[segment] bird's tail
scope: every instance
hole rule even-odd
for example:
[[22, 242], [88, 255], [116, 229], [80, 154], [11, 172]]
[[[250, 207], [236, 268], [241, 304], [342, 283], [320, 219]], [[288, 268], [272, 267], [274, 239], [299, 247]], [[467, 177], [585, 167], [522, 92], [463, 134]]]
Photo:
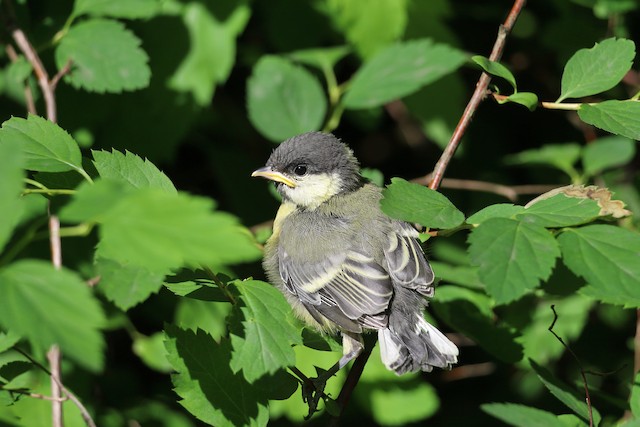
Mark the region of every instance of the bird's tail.
[[397, 375], [420, 370], [427, 372], [431, 371], [434, 367], [449, 369], [457, 362], [459, 353], [458, 349], [445, 335], [432, 325], [427, 322], [419, 312], [414, 312], [413, 317], [409, 316], [398, 319], [398, 314], [392, 311], [388, 328], [379, 329], [378, 334], [382, 361], [388, 369], [393, 370]]

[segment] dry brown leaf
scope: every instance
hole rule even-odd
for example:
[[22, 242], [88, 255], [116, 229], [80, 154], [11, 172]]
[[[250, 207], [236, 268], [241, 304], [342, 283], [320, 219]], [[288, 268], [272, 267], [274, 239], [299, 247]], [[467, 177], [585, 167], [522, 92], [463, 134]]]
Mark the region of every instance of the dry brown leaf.
[[563, 194], [568, 197], [590, 199], [595, 200], [600, 208], [599, 216], [610, 216], [617, 219], [632, 215], [631, 211], [625, 209], [625, 203], [620, 200], [612, 200], [612, 193], [606, 188], [599, 187], [594, 185], [587, 186], [583, 185], [570, 185], [554, 189], [539, 196], [529, 202], [524, 208], [527, 208], [540, 201], [554, 196], [558, 194]]

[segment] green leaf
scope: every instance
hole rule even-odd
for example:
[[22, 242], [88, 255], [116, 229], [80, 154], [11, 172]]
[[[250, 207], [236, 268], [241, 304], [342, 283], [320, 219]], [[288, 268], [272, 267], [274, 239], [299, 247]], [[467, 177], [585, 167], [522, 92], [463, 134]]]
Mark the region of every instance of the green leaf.
[[570, 58], [565, 67], [562, 78], [561, 93], [557, 103], [567, 98], [577, 98], [600, 93], [612, 88], [621, 80], [631, 67], [635, 54], [635, 45], [633, 40], [610, 38], [595, 44], [593, 48], [579, 50]]
[[630, 408], [634, 417], [640, 420], [640, 373], [636, 373], [634, 381], [632, 385], [631, 393], [629, 401], [630, 401]]
[[72, 61], [71, 72], [65, 76], [65, 80], [75, 88], [82, 88], [88, 91], [102, 93], [108, 92], [115, 93], [140, 89], [148, 86], [151, 73], [149, 68], [147, 55], [140, 47], [141, 42], [133, 33], [128, 30], [118, 21], [103, 19], [92, 19], [75, 24], [62, 39], [56, 48], [55, 57], [58, 68], [62, 69], [68, 61]]
[[11, 236], [14, 228], [17, 225], [24, 210], [24, 204], [21, 195], [24, 185], [24, 157], [16, 143], [4, 141], [0, 138], [0, 219], [0, 253]]
[[[578, 396], [576, 392], [555, 378], [549, 371], [532, 360], [528, 360], [538, 377], [552, 394], [585, 421], [588, 421], [589, 417], [587, 404], [584, 402], [585, 397], [584, 395]], [[601, 416], [596, 408], [592, 406], [592, 410], [594, 425], [599, 425], [601, 420]]]
[[228, 301], [228, 297], [224, 295], [224, 294], [220, 288], [209, 281], [205, 279], [197, 279], [199, 280], [171, 283], [164, 283], [165, 287], [176, 295], [203, 301]]
[[76, 0], [75, 2], [73, 14], [77, 16], [85, 14], [96, 16], [104, 16], [127, 19], [147, 19], [156, 15], [160, 10], [160, 2], [157, 0]]
[[624, 136], [634, 140], [640, 140], [640, 101], [630, 100], [621, 101], [615, 100], [611, 100], [591, 105], [583, 103], [578, 111], [578, 114], [581, 120], [596, 127], [611, 133]]
[[404, 33], [407, 21], [407, 0], [378, 0], [373, 6], [368, 0], [325, 0], [318, 3], [318, 8], [329, 16], [337, 28], [344, 33], [345, 37], [361, 56], [367, 58], [389, 43], [398, 40]]
[[58, 344], [65, 355], [73, 359], [85, 368], [95, 371], [102, 370], [104, 341], [99, 329], [106, 322], [101, 306], [91, 293], [90, 289], [74, 272], [65, 269], [57, 270], [49, 263], [38, 260], [20, 260], [0, 270], [0, 282], [2, 286], [3, 295], [0, 299], [0, 324], [4, 327], [26, 337], [34, 347], [44, 352], [53, 344]]
[[601, 208], [596, 201], [588, 198], [569, 197], [564, 194], [557, 194], [557, 195], [537, 201], [525, 208], [523, 212], [516, 215], [516, 219], [537, 224], [546, 227], [553, 228], [573, 226], [590, 222], [599, 216]]
[[168, 271], [152, 271], [144, 267], [131, 264], [123, 263], [114, 260], [103, 258], [98, 258], [96, 262], [96, 270], [100, 277], [100, 280], [98, 289], [111, 301], [119, 308], [125, 311], [142, 302], [148, 298], [151, 294], [158, 292], [162, 286], [165, 275], [169, 273]]
[[62, 221], [69, 222], [96, 222], [101, 221], [104, 215], [118, 203], [121, 201], [125, 194], [132, 192], [131, 188], [123, 182], [101, 179], [92, 184], [86, 182], [79, 186], [73, 197], [72, 202], [64, 206], [59, 213], [59, 217]]
[[384, 213], [394, 218], [414, 223], [419, 223], [427, 227], [444, 229], [456, 227], [464, 222], [464, 215], [442, 194], [424, 186], [412, 183], [400, 178], [392, 178], [392, 182], [383, 192], [383, 198], [380, 203]]
[[487, 220], [493, 218], [509, 218], [514, 219], [516, 216], [524, 211], [524, 207], [522, 206], [505, 203], [500, 204], [489, 205], [467, 218], [466, 223], [477, 225]]
[[477, 272], [477, 267], [473, 267], [465, 265], [460, 266], [450, 265], [446, 263], [431, 260], [430, 264], [437, 278], [449, 283], [457, 284], [462, 286], [474, 288], [484, 288], [484, 285], [479, 280]]
[[56, 124], [38, 116], [29, 115], [27, 119], [13, 117], [3, 123], [0, 132], [0, 144], [11, 142], [18, 144], [23, 153], [26, 169], [45, 172], [62, 172], [71, 170], [82, 171], [82, 159], [79, 147], [70, 135]]
[[158, 188], [170, 193], [175, 194], [176, 190], [171, 180], [152, 163], [148, 160], [140, 157], [128, 151], [124, 154], [116, 150], [108, 151], [94, 151], [92, 153], [94, 160], [93, 162], [101, 178], [127, 183], [135, 188]]
[[509, 102], [519, 104], [524, 106], [531, 111], [533, 111], [537, 108], [538, 104], [538, 97], [536, 94], [529, 92], [519, 92], [511, 95], [506, 98], [507, 99], [497, 101], [501, 104]]
[[581, 289], [582, 293], [604, 302], [629, 307], [640, 307], [640, 264], [638, 260], [640, 256], [640, 234], [632, 231], [609, 225], [596, 224], [578, 228], [565, 230], [558, 238], [562, 252], [564, 262], [573, 273], [585, 279], [589, 285]]
[[20, 336], [15, 333], [16, 332], [8, 331], [6, 332], [0, 332], [0, 352], [4, 352], [14, 346], [20, 340]]
[[290, 52], [287, 56], [293, 60], [307, 65], [315, 67], [321, 70], [330, 70], [342, 59], [351, 52], [348, 46], [336, 46], [336, 47], [307, 49]]
[[509, 69], [500, 63], [489, 59], [483, 56], [479, 55], [474, 55], [471, 59], [477, 64], [485, 71], [489, 74], [500, 77], [504, 79], [511, 85], [515, 92], [517, 92], [517, 86], [515, 78]]
[[627, 138], [615, 136], [611, 136], [598, 139], [587, 145], [583, 151], [583, 159], [584, 173], [589, 176], [595, 175], [606, 169], [624, 165], [632, 160], [636, 151], [636, 142]]
[[510, 425], [518, 427], [524, 426], [531, 427], [567, 427], [564, 423], [558, 419], [557, 415], [543, 410], [519, 404], [509, 403], [490, 403], [481, 405], [481, 409], [485, 412], [493, 416]]
[[165, 334], [161, 332], [157, 332], [149, 336], [139, 334], [134, 337], [133, 347], [132, 348], [134, 353], [150, 368], [162, 373], [169, 373], [172, 371], [172, 367], [167, 359], [167, 355], [165, 349]]
[[376, 107], [411, 94], [430, 83], [434, 82], [444, 76], [453, 72], [465, 62], [466, 56], [460, 51], [445, 44], [435, 44], [431, 39], [423, 39], [394, 44], [382, 50], [364, 64], [353, 77], [343, 99], [343, 105], [349, 109], [359, 109]]
[[235, 306], [236, 312], [231, 328], [230, 337], [233, 350], [230, 365], [231, 369], [235, 372], [242, 371], [248, 382], [252, 383], [257, 379], [268, 373], [272, 374], [282, 368], [295, 365], [295, 356], [292, 345], [301, 344], [302, 340], [299, 329], [287, 320], [291, 315], [291, 307], [278, 289], [267, 283], [254, 280], [232, 282], [234, 286], [239, 292], [240, 305]]
[[206, 423], [220, 427], [265, 426], [269, 420], [268, 402], [266, 396], [254, 385], [248, 383], [241, 374], [232, 372], [229, 363], [231, 356], [231, 347], [229, 341], [223, 338], [218, 344], [208, 335], [200, 330], [195, 333], [182, 330], [169, 324], [166, 329], [166, 339], [165, 344], [169, 361], [177, 373], [172, 375], [175, 393], [182, 399], [179, 403], [198, 419]]
[[368, 407], [370, 407], [374, 418], [379, 425], [392, 426], [402, 426], [411, 423], [423, 420], [434, 415], [440, 406], [440, 401], [434, 387], [427, 383], [423, 382], [419, 382], [412, 387], [407, 387], [399, 384], [374, 387], [369, 391], [369, 402]]
[[250, 121], [265, 136], [274, 141], [281, 141], [304, 132], [318, 130], [322, 127], [327, 108], [327, 101], [321, 85], [315, 77], [303, 68], [295, 65], [287, 59], [271, 56], [265, 56], [258, 61], [247, 83], [247, 101]]
[[528, 150], [512, 155], [507, 156], [505, 160], [507, 164], [523, 165], [524, 164], [542, 164], [554, 167], [572, 176], [576, 173], [573, 165], [577, 162], [580, 157], [582, 149], [580, 145], [573, 143], [565, 144], [546, 144], [541, 148]]
[[198, 2], [189, 2], [184, 5], [182, 15], [183, 21], [189, 33], [189, 51], [184, 59], [169, 81], [169, 87], [180, 92], [190, 93], [198, 105], [203, 106], [209, 105], [213, 97], [216, 85], [224, 82], [228, 79], [236, 59], [236, 38], [244, 29], [249, 19], [251, 12], [250, 6], [239, 2], [229, 12], [225, 21], [220, 21], [205, 4]]
[[549, 231], [538, 225], [502, 218], [493, 218], [484, 222], [472, 231], [469, 237], [470, 246], [469, 251], [472, 263], [479, 266], [478, 274], [482, 282], [486, 285], [488, 293], [494, 298], [497, 304], [503, 304], [516, 300], [538, 286], [541, 280], [546, 280], [550, 275], [556, 259], [560, 254], [557, 243]]

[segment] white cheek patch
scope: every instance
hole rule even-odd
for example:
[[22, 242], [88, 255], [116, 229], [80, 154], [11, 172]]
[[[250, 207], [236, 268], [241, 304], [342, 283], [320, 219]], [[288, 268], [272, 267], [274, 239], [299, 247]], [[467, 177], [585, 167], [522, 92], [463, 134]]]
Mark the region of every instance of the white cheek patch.
[[342, 180], [336, 172], [331, 174], [315, 174], [302, 177], [296, 177], [296, 188], [284, 186], [282, 188], [285, 194], [292, 202], [298, 206], [313, 210], [330, 198], [340, 192], [342, 185]]

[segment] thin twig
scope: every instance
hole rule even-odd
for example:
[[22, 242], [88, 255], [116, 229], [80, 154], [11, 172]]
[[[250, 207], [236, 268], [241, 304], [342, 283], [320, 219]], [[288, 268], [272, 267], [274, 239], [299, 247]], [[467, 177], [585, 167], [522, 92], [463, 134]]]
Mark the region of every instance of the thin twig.
[[554, 317], [552, 322], [548, 329], [554, 336], [572, 356], [576, 362], [579, 368], [581, 375], [584, 387], [585, 393], [585, 400], [587, 405], [589, 421], [589, 426], [593, 427], [593, 416], [591, 400], [587, 381], [586, 377], [586, 373], [578, 357], [573, 351], [555, 331], [553, 331], [553, 327], [558, 319], [557, 313], [555, 309], [555, 304], [552, 304], [550, 307], [553, 313]]
[[63, 427], [64, 423], [63, 422], [62, 402], [61, 397], [62, 396], [61, 385], [60, 363], [61, 357], [60, 350], [57, 345], [52, 345], [47, 354], [47, 358], [49, 362], [51, 373], [51, 377], [53, 380], [51, 383], [52, 401], [52, 423], [53, 427]]
[[[491, 79], [490, 75], [483, 72], [478, 82], [471, 99], [466, 107], [460, 120], [456, 127], [450, 140], [442, 155], [435, 166], [432, 179], [429, 185], [430, 188], [435, 190], [439, 187], [446, 169], [456, 150], [473, 116], [479, 105], [486, 96], [488, 85]], [[497, 61], [501, 58], [507, 36], [510, 32], [519, 14], [526, 3], [526, 0], [515, 0], [515, 1], [505, 21], [499, 28], [498, 35], [489, 58], [493, 61]]]
[[73, 63], [71, 59], [68, 59], [64, 67], [58, 71], [54, 77], [51, 80], [50, 84], [53, 91], [55, 91], [56, 88], [58, 83], [62, 77], [71, 71], [71, 67]]
[[[25, 102], [27, 107], [27, 111], [32, 114], [38, 114], [36, 109], [32, 91], [27, 79], [24, 84], [24, 92]], [[18, 55], [14, 48], [11, 44], [6, 44], [5, 50], [10, 60], [15, 63], [18, 59]]]
[[62, 265], [62, 254], [61, 250], [60, 229], [60, 221], [56, 215], [50, 215], [49, 220], [50, 241], [51, 255], [52, 263], [55, 269], [61, 269]]

